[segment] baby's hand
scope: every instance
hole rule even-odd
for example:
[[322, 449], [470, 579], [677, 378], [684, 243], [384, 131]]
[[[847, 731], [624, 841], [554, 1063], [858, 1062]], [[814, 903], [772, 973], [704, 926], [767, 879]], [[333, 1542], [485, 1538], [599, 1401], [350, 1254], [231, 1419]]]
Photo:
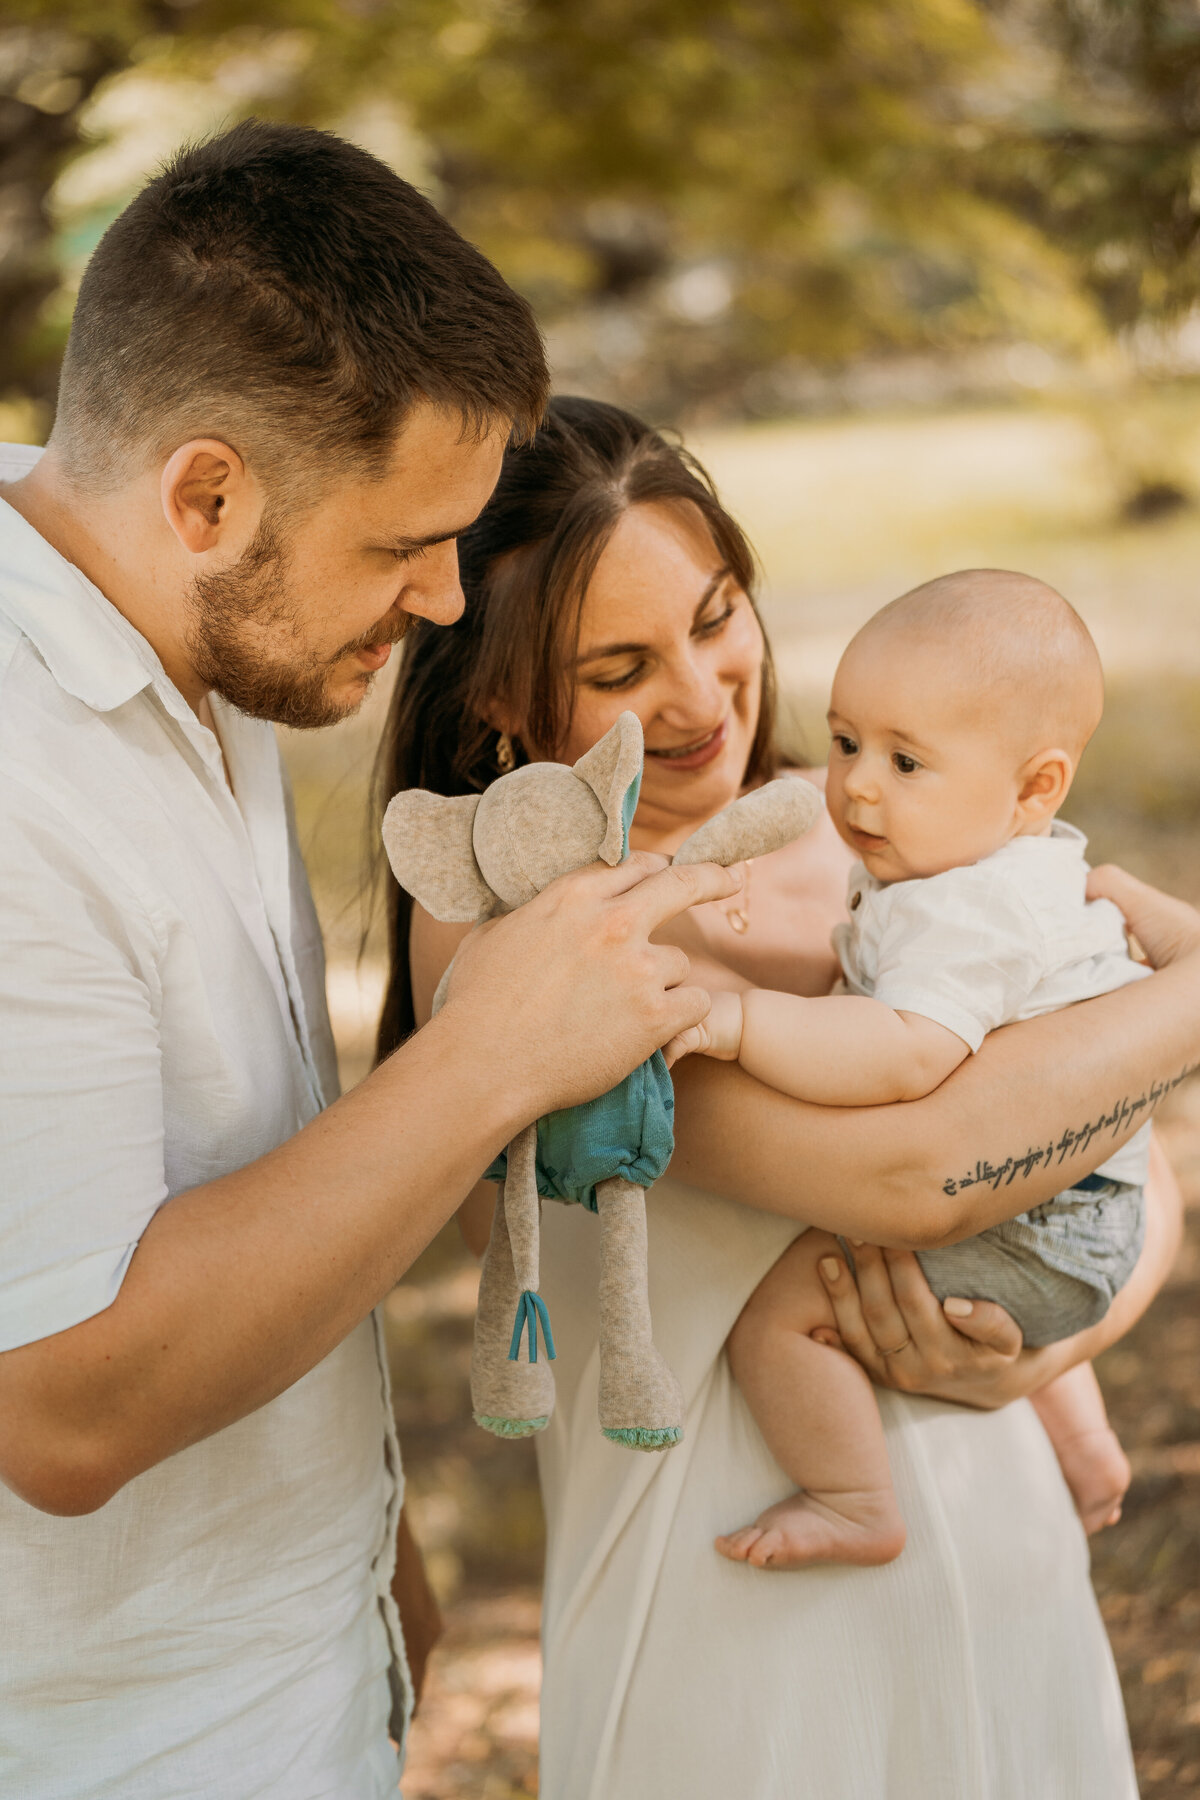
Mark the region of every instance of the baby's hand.
[[711, 1010], [704, 1020], [673, 1038], [662, 1050], [668, 1068], [688, 1053], [701, 1053], [720, 1060], [736, 1060], [739, 1052], [743, 1025], [743, 1012], [741, 996], [734, 992], [718, 991], [711, 994]]

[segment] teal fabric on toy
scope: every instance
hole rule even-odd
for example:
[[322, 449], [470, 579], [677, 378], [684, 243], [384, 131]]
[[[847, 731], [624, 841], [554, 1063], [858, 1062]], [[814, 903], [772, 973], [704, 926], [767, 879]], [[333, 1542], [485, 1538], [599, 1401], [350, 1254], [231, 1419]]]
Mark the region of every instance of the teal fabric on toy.
[[[614, 1089], [588, 1103], [544, 1116], [538, 1121], [536, 1167], [537, 1188], [542, 1197], [580, 1204], [597, 1211], [596, 1184], [618, 1175], [648, 1189], [665, 1171], [673, 1153], [673, 1085], [662, 1054], [658, 1051]], [[639, 796], [641, 771], [637, 772], [622, 801], [623, 859], [628, 855], [630, 829]], [[508, 1161], [502, 1153], [486, 1172], [486, 1180], [503, 1181]]]
[[623, 831], [622, 862], [628, 856], [631, 825], [636, 811], [642, 775], [639, 770], [626, 792], [622, 805], [622, 827]]
[[[666, 1170], [674, 1150], [673, 1125], [674, 1101], [672, 1081], [661, 1053], [657, 1051], [613, 1090], [587, 1103], [544, 1116], [538, 1123], [536, 1165], [537, 1188], [542, 1197], [581, 1204], [596, 1212], [596, 1184], [617, 1175], [648, 1189]], [[486, 1180], [503, 1181], [508, 1160], [502, 1153], [486, 1172]]]

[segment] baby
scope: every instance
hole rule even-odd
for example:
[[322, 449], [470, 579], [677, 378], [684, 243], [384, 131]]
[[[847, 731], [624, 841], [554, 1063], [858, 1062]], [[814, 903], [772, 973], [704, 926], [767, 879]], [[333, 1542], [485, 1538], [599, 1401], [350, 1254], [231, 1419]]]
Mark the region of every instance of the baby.
[[[862, 859], [850, 875], [849, 920], [833, 934], [845, 977], [831, 997], [810, 999], [765, 990], [714, 994], [710, 1017], [669, 1048], [733, 1060], [777, 1091], [824, 1104], [864, 1105], [915, 1099], [931, 1091], [995, 1029], [1112, 990], [1149, 972], [1129, 958], [1122, 917], [1109, 901], [1086, 902], [1085, 838], [1055, 818], [1103, 709], [1102, 673], [1096, 649], [1082, 620], [1058, 593], [1027, 576], [979, 569], [937, 579], [885, 607], [851, 641], [834, 678], [827, 802], [836, 830]], [[905, 1540], [870, 1380], [855, 1362], [809, 1335], [834, 1321], [816, 1266], [838, 1241], [810, 1230], [797, 1239], [752, 1295], [729, 1339], [732, 1370], [775, 1458], [800, 1491], [717, 1545], [728, 1558], [783, 1569], [815, 1562], [887, 1563]], [[1142, 1244], [1148, 1125], [1075, 1188], [977, 1237], [918, 1256], [935, 1295], [999, 1301], [1021, 1326], [1027, 1346], [1059, 1341], [1099, 1321], [1134, 1267]], [[1116, 1517], [1128, 1470], [1087, 1363], [1052, 1382], [1034, 1399], [1087, 1528]]]

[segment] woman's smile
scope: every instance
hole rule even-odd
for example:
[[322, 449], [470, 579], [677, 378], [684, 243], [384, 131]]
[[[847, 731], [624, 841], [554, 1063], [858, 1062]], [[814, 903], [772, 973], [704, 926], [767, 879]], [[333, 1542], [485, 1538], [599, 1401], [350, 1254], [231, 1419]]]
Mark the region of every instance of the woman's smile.
[[647, 746], [645, 753], [666, 767], [680, 771], [691, 771], [705, 766], [719, 756], [724, 749], [729, 737], [729, 715], [720, 724], [703, 736], [678, 747]]

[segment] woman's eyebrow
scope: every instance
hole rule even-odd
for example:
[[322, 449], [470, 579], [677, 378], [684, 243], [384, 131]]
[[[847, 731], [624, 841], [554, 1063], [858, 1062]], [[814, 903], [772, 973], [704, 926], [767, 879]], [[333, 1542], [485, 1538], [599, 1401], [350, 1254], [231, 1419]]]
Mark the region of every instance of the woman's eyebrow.
[[[589, 662], [615, 656], [643, 652], [649, 647], [644, 643], [627, 642], [611, 644], [589, 650], [575, 658], [574, 666], [579, 667]], [[706, 586], [694, 610], [693, 623], [698, 619], [711, 599], [731, 573], [729, 567], [723, 567], [714, 574]]]

